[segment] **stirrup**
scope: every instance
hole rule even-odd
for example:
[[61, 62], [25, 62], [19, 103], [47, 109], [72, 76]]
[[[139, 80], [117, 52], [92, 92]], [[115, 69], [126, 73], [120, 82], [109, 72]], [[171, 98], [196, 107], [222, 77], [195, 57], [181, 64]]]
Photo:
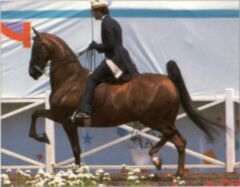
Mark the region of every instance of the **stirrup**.
[[76, 121], [76, 117], [77, 111], [75, 111], [69, 118], [72, 123], [75, 123]]
[[79, 118], [84, 119], [89, 119], [92, 117], [90, 115], [84, 112], [78, 112], [75, 114], [75, 118], [78, 118], [81, 119]]
[[79, 119], [82, 119], [83, 121], [84, 128], [85, 127], [90, 127], [91, 125], [91, 116], [88, 114], [84, 112], [75, 111], [71, 117], [70, 118], [71, 122], [74, 123]]

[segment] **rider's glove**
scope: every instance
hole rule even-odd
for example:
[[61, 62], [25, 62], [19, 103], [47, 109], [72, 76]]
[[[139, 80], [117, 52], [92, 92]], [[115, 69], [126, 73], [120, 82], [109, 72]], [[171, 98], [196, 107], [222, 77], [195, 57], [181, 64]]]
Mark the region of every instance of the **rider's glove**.
[[88, 49], [92, 50], [90, 49], [96, 49], [97, 47], [97, 43], [94, 41], [92, 41], [89, 46]]

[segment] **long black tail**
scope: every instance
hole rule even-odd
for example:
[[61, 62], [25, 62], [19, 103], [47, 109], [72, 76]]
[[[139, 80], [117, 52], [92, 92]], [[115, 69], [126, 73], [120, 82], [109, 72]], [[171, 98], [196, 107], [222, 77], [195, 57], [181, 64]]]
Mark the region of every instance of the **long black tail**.
[[193, 102], [192, 101], [188, 92], [181, 74], [180, 70], [177, 65], [176, 62], [172, 61], [169, 61], [167, 65], [167, 69], [169, 78], [173, 81], [178, 91], [179, 97], [180, 95], [180, 101], [184, 109], [192, 121], [205, 133], [210, 140], [211, 141], [213, 141], [213, 132], [216, 132], [216, 127], [223, 129], [225, 127], [221, 125], [208, 119], [207, 119], [200, 114], [198, 110], [194, 109], [191, 104]]

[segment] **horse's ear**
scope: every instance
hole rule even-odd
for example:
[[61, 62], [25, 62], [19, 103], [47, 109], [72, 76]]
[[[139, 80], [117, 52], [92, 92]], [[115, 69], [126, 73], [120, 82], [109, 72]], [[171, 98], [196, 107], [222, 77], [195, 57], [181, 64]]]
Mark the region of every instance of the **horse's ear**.
[[40, 34], [33, 26], [32, 29], [34, 33], [37, 37], [40, 37]]

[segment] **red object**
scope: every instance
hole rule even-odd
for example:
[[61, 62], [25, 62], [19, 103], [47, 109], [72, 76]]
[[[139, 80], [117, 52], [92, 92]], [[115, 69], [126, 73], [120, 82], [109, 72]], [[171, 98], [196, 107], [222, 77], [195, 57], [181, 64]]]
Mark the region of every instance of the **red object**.
[[43, 159], [43, 156], [40, 152], [37, 156], [37, 158], [39, 161]]
[[21, 41], [23, 43], [23, 47], [26, 48], [30, 48], [31, 46], [31, 36], [30, 38], [31, 32], [31, 23], [29, 22], [24, 22], [22, 23], [23, 31], [20, 33], [12, 31], [7, 25], [2, 22], [1, 23], [1, 32], [5, 35], [11, 39], [18, 41]]
[[216, 185], [212, 182], [208, 182], [207, 181], [206, 186], [214, 186]]
[[230, 183], [230, 181], [226, 180], [222, 180], [221, 183], [221, 185], [229, 185]]

